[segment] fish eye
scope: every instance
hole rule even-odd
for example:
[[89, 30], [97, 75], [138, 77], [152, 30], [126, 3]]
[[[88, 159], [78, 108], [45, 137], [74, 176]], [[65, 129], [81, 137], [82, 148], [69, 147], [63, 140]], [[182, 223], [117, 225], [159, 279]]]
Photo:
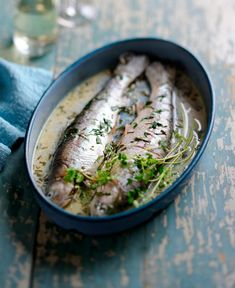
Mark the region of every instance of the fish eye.
[[50, 191], [47, 195], [47, 196], [50, 200], [52, 198], [54, 193]]

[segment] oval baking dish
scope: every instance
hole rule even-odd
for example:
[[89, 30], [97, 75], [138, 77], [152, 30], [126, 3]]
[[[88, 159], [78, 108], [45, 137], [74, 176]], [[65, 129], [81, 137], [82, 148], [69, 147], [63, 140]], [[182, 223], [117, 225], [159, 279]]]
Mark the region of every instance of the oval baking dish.
[[[36, 198], [40, 206], [50, 219], [65, 229], [74, 229], [86, 234], [95, 235], [109, 234], [119, 232], [135, 226], [149, 219], [157, 212], [165, 208], [175, 197], [181, 190], [189, 178], [192, 170], [195, 166], [202, 155], [209, 139], [213, 125], [215, 108], [213, 91], [210, 79], [202, 65], [189, 51], [174, 43], [162, 39], [146, 38], [126, 40], [110, 44], [92, 52], [78, 60], [70, 66], [54, 80], [41, 99], [36, 108], [31, 119], [27, 132], [25, 144], [25, 159], [28, 173], [34, 188]], [[142, 206], [108, 216], [81, 216], [70, 213], [50, 202], [38, 186], [33, 176], [32, 165], [34, 150], [41, 131], [45, 123], [55, 107], [66, 95], [72, 89], [81, 82], [95, 74], [103, 70], [113, 68], [117, 62], [119, 55], [127, 51], [149, 55], [150, 58], [174, 64], [181, 69], [188, 75], [202, 95], [205, 103], [207, 118], [207, 127], [204, 138], [197, 152], [188, 166], [172, 185], [167, 188], [154, 199]]]

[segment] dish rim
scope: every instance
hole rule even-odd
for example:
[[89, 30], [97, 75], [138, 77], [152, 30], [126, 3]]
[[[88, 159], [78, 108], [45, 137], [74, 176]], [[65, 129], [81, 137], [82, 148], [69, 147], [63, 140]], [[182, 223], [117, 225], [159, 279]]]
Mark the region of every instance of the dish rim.
[[[76, 220], [92, 222], [106, 222], [131, 216], [142, 211], [143, 210], [151, 208], [157, 202], [169, 196], [169, 193], [175, 189], [186, 179], [198, 162], [202, 155], [207, 145], [212, 132], [215, 115], [215, 100], [214, 91], [211, 79], [205, 65], [197, 55], [197, 57], [188, 49], [172, 41], [156, 37], [139, 37], [137, 38], [130, 38], [113, 42], [112, 42], [94, 50], [81, 57], [70, 65], [57, 76], [51, 83], [45, 91], [36, 106], [33, 112], [26, 131], [24, 150], [24, 157], [27, 173], [35, 191], [44, 203], [56, 212], [63, 213], [67, 217]], [[130, 209], [107, 216], [85, 216], [77, 214], [74, 214], [58, 206], [49, 200], [43, 193], [37, 185], [32, 173], [32, 163], [30, 163], [28, 153], [29, 142], [33, 125], [41, 102], [53, 86], [56, 81], [63, 81], [63, 79], [75, 66], [79, 66], [81, 63], [94, 56], [98, 56], [99, 53], [111, 49], [117, 45], [137, 41], [157, 41], [166, 43], [174, 46], [186, 53], [198, 64], [201, 69], [201, 73], [204, 73], [209, 89], [211, 97], [211, 108], [207, 116], [208, 120], [207, 129], [199, 149], [188, 166], [178, 178], [168, 187], [153, 199], [146, 203], [138, 207], [134, 207]]]

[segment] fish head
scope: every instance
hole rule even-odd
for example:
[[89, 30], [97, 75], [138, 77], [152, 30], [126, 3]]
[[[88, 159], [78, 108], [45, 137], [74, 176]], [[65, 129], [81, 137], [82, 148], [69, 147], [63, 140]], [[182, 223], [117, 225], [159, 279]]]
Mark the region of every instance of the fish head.
[[128, 77], [135, 78], [141, 74], [149, 64], [149, 58], [145, 55], [137, 55], [130, 53], [125, 53], [120, 56], [120, 63], [116, 68], [114, 72], [115, 75], [128, 75]]
[[73, 196], [74, 186], [72, 183], [67, 183], [63, 181], [59, 180], [55, 180], [52, 184], [47, 187], [49, 187], [47, 191], [46, 192], [46, 197], [51, 201], [61, 207], [65, 207], [69, 204], [72, 199]]

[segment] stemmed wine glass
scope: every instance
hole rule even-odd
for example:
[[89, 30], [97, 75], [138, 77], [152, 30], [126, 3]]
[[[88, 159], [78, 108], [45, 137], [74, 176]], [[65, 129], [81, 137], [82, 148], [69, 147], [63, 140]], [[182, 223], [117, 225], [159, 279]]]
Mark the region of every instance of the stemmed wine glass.
[[74, 28], [75, 27], [83, 24], [88, 21], [91, 21], [95, 19], [97, 14], [96, 8], [94, 6], [91, 1], [71, 0], [60, 0], [59, 3], [59, 14], [58, 23], [63, 26], [70, 28]]

